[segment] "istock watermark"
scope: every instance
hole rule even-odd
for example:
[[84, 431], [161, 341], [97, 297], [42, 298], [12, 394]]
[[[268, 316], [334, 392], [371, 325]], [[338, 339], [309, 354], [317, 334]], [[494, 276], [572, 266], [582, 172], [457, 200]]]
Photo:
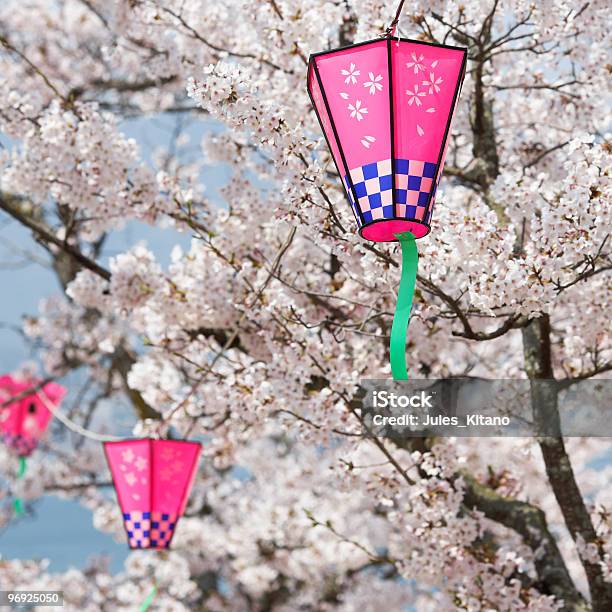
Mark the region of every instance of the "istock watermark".
[[612, 380], [568, 381], [544, 380], [492, 380], [476, 378], [457, 378], [440, 380], [427, 379], [406, 381], [362, 380], [362, 414], [365, 426], [379, 435], [391, 437], [454, 436], [470, 437], [487, 436], [530, 437], [573, 436], [612, 437]]
[[432, 402], [433, 394], [422, 391], [418, 394], [414, 395], [399, 395], [391, 391], [382, 390], [378, 391], [374, 390], [372, 394], [373, 407], [378, 408], [385, 408], [389, 407], [394, 408], [405, 408], [409, 407], [416, 408], [426, 407], [427, 408], [433, 408]]

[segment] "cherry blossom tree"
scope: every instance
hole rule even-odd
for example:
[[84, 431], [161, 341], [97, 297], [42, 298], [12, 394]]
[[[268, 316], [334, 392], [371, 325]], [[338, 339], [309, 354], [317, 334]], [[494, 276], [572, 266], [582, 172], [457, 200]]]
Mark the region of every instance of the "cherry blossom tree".
[[[34, 0], [5, 2], [0, 9], [1, 78], [0, 127], [9, 143], [1, 152], [0, 210], [28, 230], [49, 259], [62, 289], [25, 318], [24, 333], [36, 344], [47, 376], [60, 380], [77, 371], [84, 387], [71, 389], [73, 421], [86, 428], [108, 402], [132, 408], [134, 434], [198, 437], [204, 441], [203, 459], [187, 511], [169, 552], [132, 552], [122, 573], [113, 576], [102, 561], [61, 575], [49, 573], [44, 563], [0, 559], [2, 588], [64, 589], [67, 610], [136, 609], [155, 583], [159, 610], [404, 610], [608, 610], [612, 608], [611, 467], [592, 467], [609, 447], [606, 439], [385, 439], [364, 432], [358, 392], [362, 378], [390, 378], [387, 347], [399, 275], [396, 245], [375, 245], [359, 238], [306, 93], [306, 64], [309, 53], [384, 34], [396, 8], [380, 0], [225, 0]], [[464, 3], [416, 0], [405, 4], [399, 28], [407, 37], [468, 47], [469, 61], [430, 236], [420, 241], [421, 262], [407, 348], [410, 376], [581, 380], [605, 375], [612, 367], [610, 336], [610, 158], [608, 84], [609, 5], [605, 2], [471, 0]], [[8, 502], [17, 491], [29, 504], [45, 493], [73, 498], [91, 510], [95, 527], [122, 539], [122, 526], [99, 444], [78, 436], [60, 441], [56, 434], [32, 459], [25, 479], [15, 482], [16, 464], [3, 447], [0, 454], [7, 476], [1, 492], [3, 524], [15, 520]], [[191, 235], [190, 249], [175, 248], [166, 268], [143, 243], [109, 259], [103, 255], [106, 240], [131, 220]], [[141, 144], [125, 136], [124, 120], [163, 114], [177, 123], [173, 140], [147, 160]], [[225, 163], [232, 171], [220, 206], [210, 200], [200, 174], [209, 163]], [[186, 121], [218, 124], [204, 135], [197, 161], [183, 155], [191, 136]], [[425, 73], [415, 103], [437, 84]], [[554, 409], [550, 398], [539, 397], [536, 408]]]

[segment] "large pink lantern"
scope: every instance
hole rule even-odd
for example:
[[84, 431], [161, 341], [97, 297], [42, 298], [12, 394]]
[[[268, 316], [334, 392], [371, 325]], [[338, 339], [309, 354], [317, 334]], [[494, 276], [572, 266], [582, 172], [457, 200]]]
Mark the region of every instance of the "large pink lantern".
[[467, 49], [395, 37], [395, 30], [404, 4], [401, 0], [395, 19], [381, 38], [311, 55], [308, 67], [307, 88], [362, 237], [375, 242], [399, 241], [402, 249], [402, 273], [390, 341], [391, 370], [395, 381], [408, 379], [405, 357], [406, 336], [417, 273], [418, 253], [415, 240], [429, 234], [437, 186], [443, 169], [451, 125], [466, 69]]
[[393, 37], [389, 34], [382, 38], [311, 55], [308, 70], [308, 90], [362, 236], [376, 242], [395, 241], [397, 233], [410, 232], [417, 239], [429, 233], [437, 184], [441, 176], [452, 119], [465, 73], [466, 49]]
[[[6, 405], [0, 408], [0, 433], [5, 444], [19, 457], [27, 457], [34, 451], [47, 428], [52, 415], [47, 404], [58, 406], [65, 394], [65, 388], [55, 383], [51, 382], [39, 388], [41, 381], [31, 379], [23, 380], [7, 375], [0, 377], [0, 405]], [[9, 404], [10, 398], [18, 398]]]
[[122, 513], [130, 548], [149, 549], [169, 548], [179, 517], [183, 514], [196, 471], [201, 445], [196, 442], [169, 440], [138, 439], [104, 443], [105, 452], [112, 475]]

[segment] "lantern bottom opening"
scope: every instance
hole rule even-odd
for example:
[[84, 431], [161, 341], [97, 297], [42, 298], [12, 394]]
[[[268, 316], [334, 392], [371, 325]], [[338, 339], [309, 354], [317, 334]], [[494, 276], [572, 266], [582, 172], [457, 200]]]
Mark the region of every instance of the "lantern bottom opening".
[[362, 237], [368, 240], [376, 242], [390, 242], [397, 241], [396, 234], [407, 232], [412, 233], [416, 239], [426, 236], [430, 231], [430, 227], [424, 223], [416, 220], [396, 219], [380, 219], [372, 222], [361, 227], [359, 232]]

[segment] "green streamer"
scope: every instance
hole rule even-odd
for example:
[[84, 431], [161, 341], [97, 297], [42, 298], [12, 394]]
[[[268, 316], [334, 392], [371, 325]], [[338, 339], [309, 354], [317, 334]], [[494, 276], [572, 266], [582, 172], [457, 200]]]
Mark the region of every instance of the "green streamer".
[[[25, 511], [23, 501], [19, 498], [15, 498], [13, 502], [13, 506], [15, 514], [19, 516], [23, 515]], [[17, 476], [18, 480], [24, 477], [27, 467], [26, 458], [23, 456], [19, 456], [19, 466]]]
[[151, 605], [157, 593], [157, 587], [155, 586], [154, 585], [151, 591], [145, 600], [144, 600], [139, 609], [139, 612], [147, 612], [147, 611]]
[[391, 331], [390, 344], [390, 360], [393, 380], [408, 380], [406, 361], [406, 344], [407, 332], [416, 280], [418, 261], [418, 250], [414, 236], [409, 231], [395, 235], [401, 245], [402, 257], [402, 271], [396, 307]]

